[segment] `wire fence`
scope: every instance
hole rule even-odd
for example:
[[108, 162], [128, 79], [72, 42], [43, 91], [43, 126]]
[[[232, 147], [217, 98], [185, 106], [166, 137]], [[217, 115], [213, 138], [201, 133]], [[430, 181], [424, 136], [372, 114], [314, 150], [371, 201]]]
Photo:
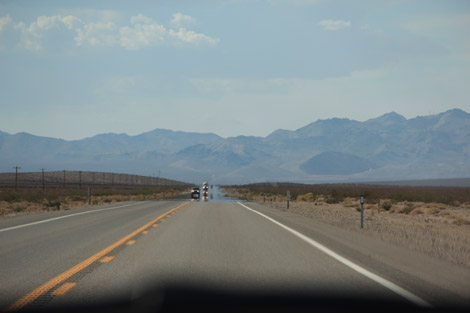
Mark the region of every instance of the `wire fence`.
[[129, 188], [136, 187], [180, 186], [187, 185], [186, 183], [158, 177], [116, 173], [88, 171], [70, 171], [64, 170], [62, 171], [26, 172], [0, 173], [0, 188], [10, 189], [51, 188], [84, 188], [97, 186], [106, 188], [121, 187]]

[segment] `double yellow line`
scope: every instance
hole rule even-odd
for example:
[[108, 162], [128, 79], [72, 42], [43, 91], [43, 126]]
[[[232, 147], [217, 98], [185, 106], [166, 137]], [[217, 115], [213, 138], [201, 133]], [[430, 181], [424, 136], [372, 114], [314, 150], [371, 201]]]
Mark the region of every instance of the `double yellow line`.
[[122, 245], [154, 224], [166, 216], [183, 207], [189, 204], [189, 201], [165, 213], [126, 236], [85, 260], [71, 268], [37, 288], [32, 291], [11, 305], [6, 311], [18, 311], [41, 296], [49, 291], [53, 288], [89, 266], [116, 248]]

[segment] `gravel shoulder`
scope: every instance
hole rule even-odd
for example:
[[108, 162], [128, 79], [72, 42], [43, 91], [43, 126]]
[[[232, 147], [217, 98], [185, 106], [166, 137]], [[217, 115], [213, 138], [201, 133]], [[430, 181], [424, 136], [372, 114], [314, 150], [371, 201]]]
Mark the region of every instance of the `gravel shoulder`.
[[[319, 201], [315, 202], [290, 202], [290, 206], [287, 210], [285, 201], [268, 201], [264, 203], [263, 199], [255, 199], [257, 202], [282, 211], [287, 211], [314, 219], [325, 223], [361, 233], [401, 247], [427, 254], [452, 263], [462, 265], [470, 268], [470, 207], [466, 205], [455, 207], [437, 204], [411, 203], [398, 203], [387, 212], [381, 209], [379, 213], [376, 205], [365, 205], [364, 216], [364, 229], [360, 229], [360, 216], [359, 205], [356, 200], [349, 199], [337, 204], [330, 204]], [[414, 208], [409, 212], [404, 214], [402, 209], [408, 207]]]

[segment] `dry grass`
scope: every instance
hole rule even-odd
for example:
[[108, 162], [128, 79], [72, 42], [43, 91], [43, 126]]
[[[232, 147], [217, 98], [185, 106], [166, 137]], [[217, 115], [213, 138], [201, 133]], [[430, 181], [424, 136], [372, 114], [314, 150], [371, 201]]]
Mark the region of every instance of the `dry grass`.
[[378, 199], [390, 199], [393, 203], [407, 201], [411, 202], [440, 203], [446, 205], [458, 205], [464, 203], [470, 203], [470, 188], [466, 187], [430, 187], [392, 186], [360, 184], [316, 184], [310, 185], [306, 184], [284, 183], [260, 183], [238, 186], [225, 186], [226, 189], [242, 194], [261, 196], [265, 195], [269, 198], [278, 197], [284, 197], [289, 189], [291, 196], [291, 200], [296, 201], [296, 200], [305, 201], [306, 196], [309, 195], [314, 199], [322, 195], [327, 203], [340, 203], [346, 198], [358, 198], [362, 193], [365, 197], [366, 202], [375, 204]]
[[[441, 259], [470, 267], [470, 207], [453, 208], [449, 207], [436, 213], [435, 208], [414, 208], [409, 215], [399, 210], [377, 213], [377, 207], [365, 209], [364, 229], [360, 230], [360, 214], [355, 208], [350, 206], [351, 202], [346, 199], [347, 206], [343, 204], [328, 204], [316, 205], [304, 202], [291, 202], [289, 211], [316, 219], [320, 221], [369, 235], [390, 243], [435, 256]], [[285, 211], [286, 206], [285, 202], [270, 202], [269, 205]], [[404, 203], [397, 206], [404, 206]]]
[[[80, 190], [74, 189], [60, 189], [50, 190], [43, 192], [39, 189], [20, 190], [19, 192], [6, 189], [0, 189], [0, 218], [6, 218], [21, 215], [47, 211], [66, 210], [77, 207], [88, 206], [88, 191], [85, 189]], [[93, 194], [91, 200], [91, 205], [97, 205], [127, 201], [133, 201], [154, 200], [172, 198], [189, 198], [189, 189], [183, 186], [175, 186], [171, 187], [148, 188], [122, 189], [113, 188], [93, 190]]]

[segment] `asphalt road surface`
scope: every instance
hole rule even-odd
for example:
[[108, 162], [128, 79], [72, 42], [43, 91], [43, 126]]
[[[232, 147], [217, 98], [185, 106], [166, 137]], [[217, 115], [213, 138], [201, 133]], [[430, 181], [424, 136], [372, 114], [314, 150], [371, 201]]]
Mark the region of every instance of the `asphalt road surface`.
[[214, 201], [151, 201], [126, 203], [25, 216], [0, 220], [0, 309], [5, 310], [35, 310], [82, 306], [95, 308], [106, 303], [114, 303], [113, 312], [117, 307], [136, 308], [167, 308], [166, 304], [183, 302], [188, 305], [218, 304], [230, 303], [226, 311], [240, 303], [266, 308], [270, 303], [283, 308], [306, 302], [322, 301], [322, 307], [338, 306], [338, 301], [362, 301], [358, 306], [377, 305], [373, 302], [401, 305], [418, 310], [439, 307], [470, 308], [470, 271], [466, 268], [445, 263], [431, 257], [403, 249], [301, 216], [252, 203], [232, 201], [218, 201], [216, 196]]

